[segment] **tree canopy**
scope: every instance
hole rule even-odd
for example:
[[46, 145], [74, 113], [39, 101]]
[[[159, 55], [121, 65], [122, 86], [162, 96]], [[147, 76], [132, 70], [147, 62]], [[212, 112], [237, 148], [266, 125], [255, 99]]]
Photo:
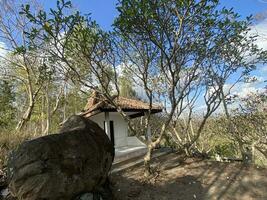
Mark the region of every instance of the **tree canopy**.
[[[12, 66], [5, 76], [18, 79], [25, 98], [25, 104], [20, 111], [18, 127], [23, 127], [29, 122], [35, 122], [36, 126], [42, 126], [41, 130], [47, 134], [55, 122], [60, 123], [71, 113], [76, 112], [92, 90], [96, 90], [108, 100], [128, 123], [131, 131], [148, 145], [148, 151], [145, 158], [145, 164], [151, 173], [149, 161], [154, 148], [159, 145], [164, 138], [171, 139], [175, 146], [190, 155], [198, 148], [201, 139], [213, 136], [206, 128], [219, 109], [225, 113], [229, 134], [238, 141], [241, 152], [245, 143], [235, 133], [235, 124], [230, 122], [232, 117], [229, 113], [229, 96], [233, 87], [238, 83], [245, 80], [259, 64], [265, 64], [267, 60], [267, 52], [260, 49], [256, 44], [258, 35], [251, 33], [252, 16], [243, 19], [233, 9], [221, 8], [219, 0], [121, 0], [117, 4], [118, 15], [114, 21], [113, 30], [108, 32], [103, 30], [89, 15], [85, 15], [74, 9], [70, 1], [57, 0], [56, 7], [47, 11], [37, 9], [29, 4], [24, 4], [18, 14], [19, 18], [11, 18], [18, 24], [22, 24], [19, 31], [22, 36], [17, 42], [12, 31], [14, 27], [10, 27], [6, 20], [0, 20], [1, 30], [1, 36], [5, 38], [10, 48], [9, 57], [4, 57], [3, 67]], [[149, 103], [149, 109], [142, 124], [142, 131], [136, 129], [136, 125], [113, 99], [119, 96], [140, 98]], [[151, 111], [152, 103], [162, 103], [164, 110], [161, 116], [157, 116], [160, 121], [152, 135], [148, 134], [153, 119]], [[12, 111], [13, 94], [9, 84], [3, 82], [4, 103]], [[204, 109], [199, 111], [200, 104]], [[140, 89], [143, 93], [139, 94]]]

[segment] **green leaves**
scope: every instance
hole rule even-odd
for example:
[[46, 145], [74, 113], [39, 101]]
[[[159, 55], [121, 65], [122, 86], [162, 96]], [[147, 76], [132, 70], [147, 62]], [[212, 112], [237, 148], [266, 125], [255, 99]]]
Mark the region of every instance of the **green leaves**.
[[50, 34], [52, 34], [52, 26], [48, 23], [50, 22], [45, 22], [43, 26], [44, 30]]
[[22, 54], [26, 53], [26, 48], [24, 46], [21, 46], [17, 47], [13, 53], [16, 54]]
[[65, 0], [57, 0], [57, 7], [60, 8], [60, 7], [71, 8], [72, 6], [72, 5], [71, 1], [66, 1], [65, 3]]
[[15, 116], [16, 110], [13, 104], [15, 100], [15, 94], [12, 87], [11, 82], [5, 81], [6, 80], [2, 81], [1, 79], [0, 84], [0, 117], [1, 115], [0, 122], [0, 126], [1, 128], [5, 128], [9, 127], [12, 128], [11, 125], [14, 125], [15, 120]]
[[[171, 0], [137, 0], [133, 1], [127, 0], [121, 0], [118, 5], [119, 14], [114, 24], [115, 30], [124, 43], [128, 45], [131, 53], [125, 52], [133, 63], [138, 63], [145, 61], [153, 63], [152, 70], [164, 72], [161, 76], [165, 76], [176, 84], [182, 79], [181, 73], [185, 73], [187, 77], [194, 76], [194, 70], [201, 71], [200, 78], [202, 85], [212, 86], [214, 87], [220, 84], [225, 84], [231, 75], [241, 71], [246, 74], [252, 71], [258, 63], [262, 63], [267, 61], [266, 53], [262, 52], [255, 44], [256, 36], [251, 36], [250, 28], [251, 22], [251, 16], [244, 20], [232, 9], [220, 8], [218, 0], [191, 1], [183, 0], [179, 0], [175, 1]], [[177, 89], [177, 95], [181, 91]], [[149, 49], [146, 47], [153, 47]], [[197, 79], [191, 78], [196, 81]]]
[[26, 34], [29, 40], [28, 44], [28, 48], [33, 49], [40, 48], [40, 42], [44, 44], [45, 43], [49, 43], [63, 33], [71, 34], [70, 33], [75, 25], [83, 23], [84, 18], [80, 16], [79, 12], [73, 13], [75, 14], [65, 15], [72, 7], [71, 1], [58, 0], [56, 9], [50, 9], [50, 13], [43, 10], [39, 10], [37, 14], [32, 14], [29, 4], [23, 5], [20, 14], [26, 16], [30, 23], [32, 23], [31, 28]]

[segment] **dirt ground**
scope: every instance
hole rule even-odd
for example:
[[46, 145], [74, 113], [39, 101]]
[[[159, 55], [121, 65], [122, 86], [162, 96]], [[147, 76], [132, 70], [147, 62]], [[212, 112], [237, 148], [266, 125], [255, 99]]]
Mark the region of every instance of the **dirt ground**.
[[153, 161], [153, 165], [158, 166], [155, 175], [147, 180], [143, 178], [143, 168], [142, 164], [137, 165], [126, 170], [115, 173], [111, 175], [111, 182], [113, 186], [114, 194], [117, 200], [192, 200], [196, 199], [211, 200], [267, 200], [267, 169], [258, 168], [255, 166], [249, 166], [238, 163], [223, 163], [190, 158], [185, 160], [183, 156], [173, 153], [157, 158]]

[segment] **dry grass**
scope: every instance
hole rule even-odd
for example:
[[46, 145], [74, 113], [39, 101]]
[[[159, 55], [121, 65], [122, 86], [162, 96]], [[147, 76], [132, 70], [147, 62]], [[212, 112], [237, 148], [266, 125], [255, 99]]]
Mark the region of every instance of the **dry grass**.
[[11, 131], [5, 130], [1, 130], [0, 133], [0, 169], [2, 169], [6, 164], [8, 155], [11, 151], [15, 149], [24, 141], [28, 139], [34, 138], [35, 136], [36, 135], [22, 132]]

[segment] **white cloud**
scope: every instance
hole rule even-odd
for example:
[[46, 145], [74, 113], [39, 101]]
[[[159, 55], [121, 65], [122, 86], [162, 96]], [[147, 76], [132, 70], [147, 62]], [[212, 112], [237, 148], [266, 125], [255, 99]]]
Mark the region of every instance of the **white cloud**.
[[264, 20], [250, 28], [253, 30], [251, 30], [252, 34], [258, 34], [259, 37], [258, 38], [256, 42], [256, 45], [257, 43], [258, 47], [264, 49], [262, 50], [267, 50], [267, 19]]
[[240, 83], [236, 85], [233, 89], [231, 93], [231, 95], [238, 95], [239, 98], [244, 98], [251, 94], [259, 93], [265, 90], [261, 87], [259, 87], [258, 88], [257, 83]]
[[1, 57], [5, 56], [7, 52], [5, 43], [0, 41], [0, 55]]
[[120, 64], [115, 67], [117, 75], [120, 76], [121, 76], [124, 69], [125, 69], [125, 65], [126, 64], [122, 63]]
[[254, 88], [256, 87], [252, 87], [244, 85], [243, 86], [243, 87], [239, 89], [242, 89], [238, 91], [237, 94], [240, 98], [244, 98], [253, 93], [257, 93], [258, 89]]
[[263, 83], [265, 80], [265, 76], [264, 78], [261, 73], [261, 76], [257, 75], [250, 76], [246, 78], [247, 82], [245, 83], [250, 84], [248, 83], [253, 84], [255, 84], [253, 85]]
[[254, 75], [253, 77], [257, 78], [256, 79], [256, 83], [261, 83], [265, 81], [265, 77], [261, 76], [258, 76]]

